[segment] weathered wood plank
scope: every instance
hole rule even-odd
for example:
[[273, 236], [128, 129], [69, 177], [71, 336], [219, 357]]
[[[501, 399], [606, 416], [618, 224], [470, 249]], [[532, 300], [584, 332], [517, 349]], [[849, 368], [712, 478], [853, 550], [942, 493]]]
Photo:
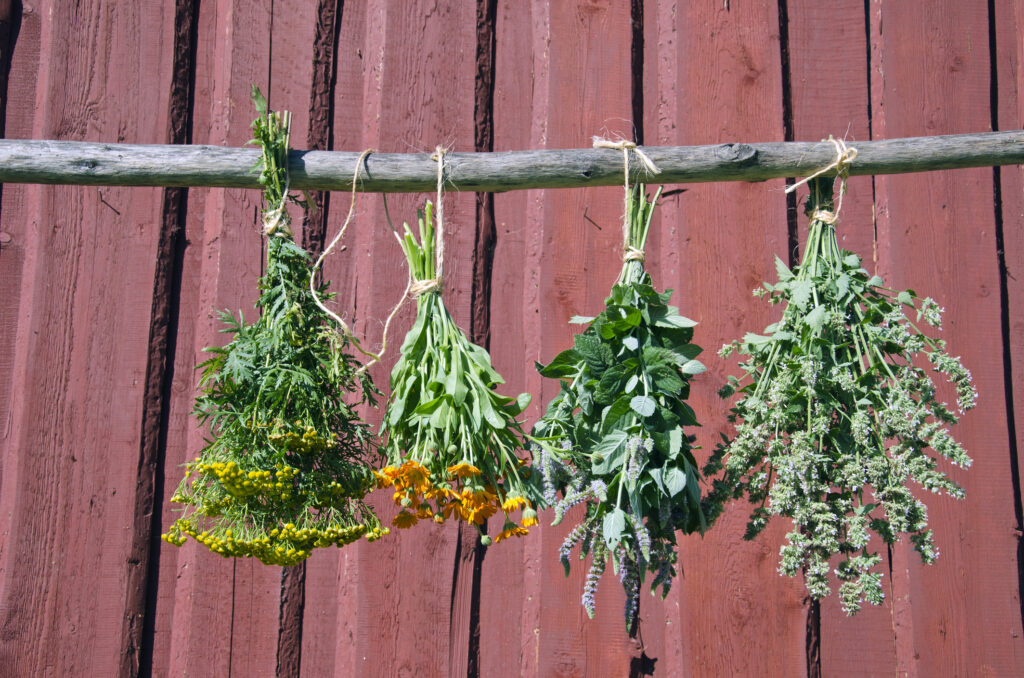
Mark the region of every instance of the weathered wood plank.
[[[748, 331], [758, 331], [778, 316], [778, 310], [750, 296], [751, 289], [774, 276], [774, 256], [787, 250], [786, 203], [781, 180], [762, 185], [723, 184], [695, 186], [663, 202], [659, 224], [652, 227], [649, 264], [658, 286], [676, 289], [674, 301], [685, 315], [699, 321], [694, 340], [704, 348], [708, 371], [695, 381], [690, 400], [703, 427], [694, 432], [703, 455], [711, 454], [721, 432], [730, 431], [725, 404], [714, 392], [738, 368], [715, 357], [716, 348]], [[750, 506], [737, 501], [704, 537], [680, 537], [680, 575], [666, 601], [666, 627], [670, 624], [678, 649], [665, 657], [681, 675], [707, 676], [728, 675], [801, 676], [806, 672], [804, 593], [802, 583], [777, 575], [778, 550], [787, 526], [773, 523], [755, 542], [742, 541]], [[667, 0], [657, 2], [654, 15], [647, 17], [648, 41], [657, 43], [645, 100], [654, 103], [645, 126], [649, 144], [693, 143], [712, 144], [731, 138], [782, 138], [784, 134], [778, 17], [775, 4], [732, 3], [728, 11], [721, 4], [678, 3]]]
[[[1005, 408], [998, 264], [993, 203], [993, 172], [982, 169], [941, 174], [876, 179], [880, 266], [890, 286], [911, 288], [934, 297], [947, 308], [942, 336], [972, 372], [980, 394], [978, 406], [953, 431], [976, 461], [968, 472], [942, 465], [966, 490], [967, 498], [961, 502], [922, 493], [942, 556], [935, 565], [925, 567], [905, 542], [893, 548], [894, 584], [906, 579], [909, 599], [895, 601], [898, 669], [901, 675], [1016, 675], [1023, 672], [1024, 651], [1018, 595], [1015, 524]], [[887, 3], [872, 6], [873, 41], [877, 41], [877, 66], [871, 73], [879, 78], [879, 97], [872, 96], [876, 136], [955, 132], [991, 124], [989, 26], [986, 5], [966, 3], [924, 7]], [[945, 387], [939, 391], [948, 401], [951, 391]]]
[[[257, 175], [251, 171], [258, 159], [258, 150], [215, 146], [179, 146], [22, 140], [0, 140], [0, 182], [142, 186], [194, 186], [258, 188]], [[496, 191], [617, 185], [622, 183], [622, 154], [613, 149], [579, 149], [511, 151], [484, 154], [455, 151], [448, 156], [452, 191]], [[656, 178], [659, 183], [757, 181], [790, 176], [806, 176], [831, 164], [837, 155], [834, 144], [821, 142], [772, 142], [742, 143], [729, 141], [713, 145], [664, 147], [646, 146], [642, 149], [662, 171]], [[859, 154], [850, 169], [850, 175], [879, 175], [1024, 163], [1024, 131], [921, 137], [857, 142]], [[421, 154], [375, 153], [367, 159], [365, 174], [360, 176], [358, 191], [391, 193], [429, 191], [436, 180], [435, 167], [429, 151]], [[291, 187], [297, 190], [350, 190], [352, 174], [359, 152], [293, 150], [290, 155]], [[638, 170], [634, 178], [645, 178]]]
[[[48, 189], [23, 192], [22, 213], [11, 212], [25, 223], [10, 229], [22, 252], [17, 309], [14, 361], [10, 368], [14, 396], [6, 417], [0, 598], [2, 672], [7, 675], [83, 674], [134, 675], [138, 669], [139, 601], [132, 586], [140, 571], [131, 524], [141, 489], [137, 485], [153, 268], [158, 228], [146, 228], [157, 220], [161, 203], [159, 191]], [[168, 84], [165, 47], [172, 21], [159, 6], [106, 6], [90, 1], [75, 5], [41, 2], [21, 18], [25, 51], [15, 50], [11, 85], [23, 102], [9, 108], [12, 126], [29, 127], [34, 134], [73, 139], [134, 137], [141, 140], [163, 141]], [[145, 39], [133, 30], [140, 24], [151, 28]], [[119, 234], [98, 227], [99, 223], [116, 225]]]
[[[794, 138], [800, 139], [826, 138], [829, 134], [847, 139], [851, 146], [872, 138], [869, 117], [868, 56], [865, 7], [861, 0], [845, 0], [825, 6], [809, 0], [789, 0], [788, 5], [788, 28]], [[847, 617], [834, 594], [820, 602], [819, 661], [822, 676], [841, 675], [860, 676], [893, 675], [896, 670], [893, 638], [891, 595], [880, 608], [867, 605], [856, 617]], [[874, 270], [873, 178], [861, 175], [847, 181], [848, 192], [843, 199], [838, 234], [841, 247], [858, 253], [869, 270]], [[801, 251], [806, 241], [807, 225], [803, 206], [808, 190], [800, 188], [797, 192], [797, 224]], [[886, 551], [883, 547], [880, 571], [887, 572]], [[843, 87], [834, 86], [839, 79]]]
[[[280, 569], [245, 560], [229, 561], [190, 541], [180, 549], [165, 545], [164, 551], [176, 551], [175, 595], [168, 675], [269, 675], [275, 668], [280, 594]], [[187, 230], [189, 243], [182, 280], [198, 280], [198, 286], [183, 285], [181, 306], [193, 309], [196, 321], [179, 326], [178, 352], [189, 356], [187, 372], [207, 357], [202, 348], [227, 342], [216, 314], [219, 309], [242, 310], [250, 323], [257, 294], [256, 280], [264, 268], [263, 240], [257, 225], [259, 196], [256, 192], [217, 189], [191, 192]], [[214, 3], [200, 3], [199, 36], [194, 114], [194, 138], [208, 143], [242, 145], [251, 137], [249, 125], [254, 115], [249, 95], [253, 82], [268, 92], [270, 13], [270, 1], [220, 0]], [[166, 468], [167, 487], [175, 488], [184, 471], [177, 465], [197, 455], [208, 432], [187, 418], [188, 437], [176, 460], [169, 449]], [[196, 374], [171, 411], [173, 417], [192, 409]], [[190, 268], [192, 248], [196, 249], [197, 268]]]

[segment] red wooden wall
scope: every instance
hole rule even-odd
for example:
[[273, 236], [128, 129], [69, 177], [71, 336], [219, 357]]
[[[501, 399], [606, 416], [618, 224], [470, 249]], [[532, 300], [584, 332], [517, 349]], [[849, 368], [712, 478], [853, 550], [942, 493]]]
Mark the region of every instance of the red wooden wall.
[[[158, 536], [173, 518], [168, 498], [203, 437], [189, 415], [202, 348], [218, 340], [214, 309], [251, 308], [263, 261], [255, 191], [3, 186], [0, 207], [0, 675], [7, 676], [972, 676], [1024, 676], [1019, 429], [1024, 423], [1024, 176], [1019, 166], [852, 179], [843, 210], [841, 237], [889, 280], [938, 297], [947, 308], [946, 336], [974, 373], [981, 402], [957, 430], [976, 463], [955, 477], [967, 488], [967, 501], [928, 500], [942, 558], [925, 568], [903, 543], [885, 554], [887, 603], [847, 619], [834, 598], [810, 604], [801, 583], [776, 575], [781, 524], [744, 543], [745, 506], [734, 506], [707, 536], [681, 540], [682, 576], [665, 602], [643, 598], [638, 638], [628, 638], [621, 621], [622, 591], [611, 578], [602, 585], [593, 622], [579, 605], [583, 571], [564, 578], [556, 557], [566, 526], [535, 528], [530, 537], [484, 550], [459, 526], [425, 527], [314, 556], [303, 566], [286, 570], [165, 545]], [[274, 108], [293, 110], [295, 148], [425, 152], [441, 142], [457, 151], [584, 147], [593, 134], [623, 134], [653, 145], [821, 139], [829, 134], [860, 140], [1018, 128], [1024, 124], [1024, 5], [1014, 0], [916, 2], [775, 0], [385, 1], [182, 0], [155, 2], [0, 0], [0, 132], [8, 138], [242, 145], [249, 137], [251, 82], [262, 86]], [[450, 195], [446, 301], [458, 321], [489, 347], [511, 393], [532, 391], [531, 423], [554, 390], [531, 369], [572, 341], [568, 317], [598, 308], [618, 270], [619, 188]], [[699, 326], [709, 369], [692, 391], [706, 451], [726, 426], [716, 387], [734, 368], [713, 356], [719, 344], [770, 321], [750, 291], [802, 237], [802, 217], [780, 181], [692, 185], [664, 201], [649, 249], [649, 269]], [[383, 318], [405, 285], [404, 260], [384, 224], [381, 197], [364, 194], [344, 250], [325, 265], [359, 334], [379, 342]], [[348, 196], [320, 195], [321, 212], [303, 223], [303, 240], [314, 250], [341, 227]], [[396, 195], [390, 213], [409, 220], [424, 195]], [[399, 317], [397, 336], [412, 322], [409, 307]], [[385, 386], [388, 367], [372, 373]]]

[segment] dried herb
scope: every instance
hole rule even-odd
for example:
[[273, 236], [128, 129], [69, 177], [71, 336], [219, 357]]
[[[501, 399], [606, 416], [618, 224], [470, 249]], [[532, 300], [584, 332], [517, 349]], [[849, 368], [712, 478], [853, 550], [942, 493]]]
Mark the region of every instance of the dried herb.
[[963, 490], [940, 470], [933, 452], [966, 469], [972, 461], [946, 428], [958, 418], [936, 395], [936, 387], [921, 365], [927, 364], [946, 375], [955, 387], [960, 413], [974, 406], [976, 394], [969, 372], [946, 351], [945, 342], [924, 335], [903, 311], [914, 308], [917, 320], [940, 328], [941, 309], [931, 298], [919, 299], [912, 290], [898, 291], [884, 287], [881, 277], [868, 275], [857, 255], [840, 249], [836, 240], [830, 180], [813, 179], [808, 204], [810, 230], [802, 262], [793, 273], [777, 259], [778, 281], [754, 292], [786, 307], [780, 321], [767, 327], [764, 335], [751, 334], [722, 348], [723, 357], [735, 351], [748, 356], [742, 379], [732, 378], [720, 394], [741, 393], [730, 418], [737, 423], [736, 435], [719, 445], [704, 472], [726, 471], [714, 484], [711, 510], [717, 513], [726, 500], [746, 495], [755, 506], [745, 536], [750, 540], [762, 531], [773, 514], [793, 519], [793, 528], [781, 550], [780, 573], [792, 576], [804, 571], [808, 592], [817, 599], [829, 595], [830, 558], [841, 555], [836, 571], [842, 605], [849, 615], [858, 612], [864, 600], [877, 605], [884, 599], [878, 553], [868, 547], [872, 531], [889, 545], [907, 533], [923, 561], [931, 564], [939, 554], [927, 525], [926, 505], [914, 496], [909, 480], [925, 489], [962, 498]]
[[[416, 320], [400, 348], [401, 355], [391, 374], [391, 394], [381, 432], [386, 441], [384, 447], [389, 465], [378, 474], [380, 487], [394, 487], [394, 501], [403, 509], [392, 521], [399, 528], [408, 527], [425, 518], [441, 523], [450, 518], [462, 519], [476, 526], [485, 545], [492, 541], [480, 527], [500, 510], [506, 514], [503, 528], [493, 541], [526, 534], [529, 526], [537, 524], [536, 504], [541, 492], [516, 451], [522, 447], [520, 423], [516, 420], [531, 399], [527, 393], [514, 399], [497, 394], [493, 389], [504, 381], [492, 366], [487, 351], [469, 341], [444, 306], [436, 277], [433, 205], [428, 201], [424, 210], [419, 212], [419, 242], [407, 224], [401, 241], [410, 269], [417, 306]], [[522, 508], [521, 525], [507, 514]]]
[[[373, 470], [362, 460], [371, 447], [367, 429], [344, 399], [373, 403], [375, 390], [365, 374], [357, 371], [345, 337], [336, 331], [310, 292], [311, 263], [309, 255], [291, 239], [285, 202], [298, 201], [287, 193], [287, 114], [267, 113], [265, 100], [254, 91], [259, 116], [252, 129], [263, 150], [260, 181], [265, 187], [268, 262], [266, 274], [259, 280], [258, 320], [249, 325], [226, 310], [219, 315], [232, 339], [226, 346], [204, 349], [213, 356], [198, 366], [203, 370], [194, 412], [200, 424], [208, 424], [211, 437], [194, 461], [186, 464], [186, 475], [171, 501], [184, 504], [183, 516], [174, 522], [164, 539], [179, 546], [190, 536], [222, 556], [255, 557], [268, 564], [292, 565], [308, 557], [314, 547], [341, 546], [364, 536], [372, 541], [386, 532], [362, 497], [374, 486]], [[327, 284], [319, 292], [325, 297]]]
[[571, 322], [589, 324], [585, 331], [574, 338], [574, 347], [559, 354], [547, 366], [537, 365], [542, 376], [560, 379], [560, 391], [532, 432], [538, 441], [534, 453], [542, 470], [546, 501], [555, 506], [555, 525], [561, 521], [571, 507], [584, 502], [585, 514], [570, 532], [559, 552], [568, 575], [572, 548], [579, 546], [581, 559], [592, 556], [582, 602], [592, 618], [596, 588], [609, 560], [618, 573], [627, 596], [625, 615], [627, 628], [634, 624], [640, 587], [648, 571], [653, 572], [652, 593], [661, 584], [664, 598], [676, 574], [676, 531], [701, 531], [708, 525], [701, 507], [700, 474], [684, 426], [698, 426], [693, 410], [686, 404], [690, 378], [706, 369], [696, 358], [702, 349], [691, 342], [695, 322], [679, 315], [675, 307], [667, 305], [672, 292], [657, 293], [642, 265], [642, 254], [658, 194], [649, 201], [642, 184], [628, 193], [627, 259], [602, 313], [595, 318], [574, 317]]

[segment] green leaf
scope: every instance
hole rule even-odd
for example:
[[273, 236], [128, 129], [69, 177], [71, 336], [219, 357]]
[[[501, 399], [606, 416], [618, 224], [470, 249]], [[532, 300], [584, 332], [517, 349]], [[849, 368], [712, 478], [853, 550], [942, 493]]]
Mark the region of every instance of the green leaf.
[[814, 308], [804, 319], [804, 321], [810, 328], [816, 332], [821, 332], [826, 314], [826, 308], [820, 304]]
[[685, 489], [687, 482], [687, 477], [685, 473], [678, 468], [672, 466], [663, 469], [662, 476], [663, 482], [669, 496], [675, 496]]
[[618, 468], [625, 452], [625, 442], [629, 439], [629, 434], [621, 430], [614, 430], [603, 438], [591, 451], [593, 463], [592, 469], [594, 473], [607, 473], [614, 468]]
[[806, 308], [811, 298], [814, 287], [813, 281], [805, 280], [796, 280], [791, 285], [791, 302], [798, 308], [802, 310]]
[[909, 292], [910, 291], [901, 291], [897, 296], [897, 301], [902, 304], [905, 305], [913, 306], [913, 298]]
[[[843, 272], [836, 281], [837, 291], [837, 298], [841, 301], [845, 298], [849, 291], [850, 279], [849, 275]], [[859, 258], [858, 260], [858, 266], [859, 264]]]
[[537, 367], [538, 371], [542, 376], [552, 378], [560, 378], [574, 376], [579, 370], [579, 365], [582, 361], [582, 357], [576, 349], [568, 349], [558, 354], [548, 365], [544, 366], [537, 363]]
[[844, 265], [848, 268], [857, 268], [861, 265], [861, 260], [859, 256], [850, 252], [843, 260]]
[[793, 279], [794, 275], [785, 263], [777, 256], [775, 258], [775, 265], [779, 281], [785, 282]]
[[883, 279], [879, 275], [874, 275], [868, 280], [867, 285], [871, 287], [880, 287], [884, 285]]
[[622, 342], [625, 347], [629, 350], [634, 351], [638, 348], [639, 344], [638, 340], [632, 336], [628, 336], [623, 338]]
[[691, 360], [681, 366], [681, 370], [684, 374], [691, 375], [699, 375], [706, 371], [706, 367], [700, 362], [696, 360]]
[[696, 327], [697, 322], [685, 317], [678, 315], [660, 315], [656, 316], [652, 313], [652, 322], [657, 327], [662, 327], [684, 329]]
[[569, 322], [572, 324], [588, 324], [594, 321], [596, 317], [591, 317], [575, 315], [570, 318]]
[[646, 418], [654, 414], [656, 407], [656, 403], [654, 399], [648, 396], [635, 396], [630, 401], [630, 405], [631, 409], [641, 416]]
[[609, 548], [614, 547], [621, 539], [626, 527], [627, 517], [624, 511], [616, 506], [613, 510], [605, 515], [603, 523], [602, 530], [605, 542]]

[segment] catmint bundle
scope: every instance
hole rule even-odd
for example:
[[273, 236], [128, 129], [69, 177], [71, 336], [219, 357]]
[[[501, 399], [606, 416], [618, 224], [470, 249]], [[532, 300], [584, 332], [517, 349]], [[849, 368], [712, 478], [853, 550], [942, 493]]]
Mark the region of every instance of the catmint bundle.
[[898, 291], [887, 288], [880, 277], [868, 275], [857, 255], [838, 248], [830, 180], [814, 179], [808, 201], [810, 229], [802, 261], [793, 272], [777, 259], [778, 283], [757, 289], [754, 294], [785, 305], [781, 320], [767, 327], [763, 335], [750, 334], [722, 348], [723, 357], [737, 351], [745, 356], [742, 379], [731, 377], [721, 396], [740, 395], [729, 418], [736, 423], [736, 434], [718, 446], [704, 472], [725, 472], [714, 484], [710, 505], [716, 514], [726, 500], [746, 496], [754, 506], [745, 537], [751, 539], [762, 531], [773, 514], [792, 518], [793, 526], [781, 551], [780, 573], [792, 576], [803, 571], [809, 593], [817, 599], [830, 594], [830, 571], [834, 566], [842, 605], [849, 615], [857, 612], [864, 601], [878, 605], [884, 600], [878, 552], [870, 544], [872, 533], [890, 545], [906, 533], [926, 564], [938, 557], [924, 503], [916, 497], [910, 481], [923, 489], [962, 498], [963, 490], [939, 469], [938, 456], [966, 469], [972, 461], [947, 428], [958, 420], [957, 414], [939, 398], [926, 367], [947, 376], [955, 388], [959, 413], [974, 407], [977, 395], [969, 372], [946, 349], [945, 343], [920, 331], [917, 322], [941, 328], [941, 308], [930, 298], [919, 299], [912, 290]]
[[[183, 512], [162, 538], [179, 546], [190, 536], [224, 557], [255, 557], [267, 564], [291, 565], [306, 559], [315, 547], [341, 546], [365, 536], [371, 542], [387, 532], [363, 498], [376, 484], [372, 468], [362, 459], [371, 447], [367, 430], [345, 398], [373, 404], [375, 389], [348, 351], [348, 338], [335, 330], [310, 289], [312, 270], [310, 256], [291, 239], [285, 202], [290, 199], [287, 186], [288, 114], [266, 113], [266, 101], [254, 90], [259, 117], [253, 124], [256, 139], [263, 147], [261, 183], [265, 188], [264, 230], [268, 237], [266, 274], [259, 280], [258, 319], [252, 325], [224, 310], [220, 317], [232, 339], [225, 347], [206, 348], [212, 357], [198, 366], [202, 371], [194, 413], [201, 424], [209, 424], [210, 439], [192, 462], [171, 501], [185, 505]], [[318, 289], [326, 297], [326, 284]]]
[[700, 474], [684, 427], [699, 425], [687, 402], [690, 378], [706, 369], [696, 358], [702, 350], [691, 342], [695, 322], [679, 315], [676, 308], [667, 304], [672, 292], [657, 293], [643, 267], [643, 252], [658, 194], [650, 201], [641, 184], [627, 191], [624, 267], [599, 317], [571, 319], [588, 327], [574, 338], [574, 346], [558, 355], [547, 365], [537, 365], [541, 375], [560, 380], [560, 391], [533, 430], [535, 463], [541, 470], [546, 502], [554, 506], [556, 524], [563, 520], [573, 506], [584, 504], [582, 515], [565, 540], [559, 554], [568, 576], [573, 549], [579, 549], [579, 559], [592, 558], [581, 603], [592, 618], [597, 586], [610, 561], [626, 593], [625, 621], [628, 629], [635, 623], [640, 588], [648, 573], [652, 573], [651, 593], [660, 585], [665, 597], [676, 574], [676, 530], [690, 533], [708, 526], [701, 505]]
[[[401, 347], [399, 359], [391, 374], [391, 393], [381, 431], [388, 465], [378, 473], [378, 486], [394, 488], [393, 500], [401, 509], [392, 522], [398, 528], [408, 528], [423, 519], [441, 523], [449, 519], [461, 519], [477, 528], [485, 545], [514, 536], [524, 536], [537, 521], [538, 484], [516, 452], [522, 448], [520, 423], [516, 419], [531, 400], [527, 393], [514, 399], [497, 394], [494, 389], [504, 381], [492, 366], [487, 350], [472, 343], [456, 324], [442, 302], [439, 271], [435, 261], [435, 232], [433, 206], [429, 201], [419, 215], [419, 242], [407, 224], [401, 242], [412, 276], [411, 294], [416, 297], [417, 317]], [[503, 528], [492, 538], [484, 533], [485, 520], [501, 511], [504, 516]], [[522, 511], [518, 522], [509, 515], [516, 511]]]

